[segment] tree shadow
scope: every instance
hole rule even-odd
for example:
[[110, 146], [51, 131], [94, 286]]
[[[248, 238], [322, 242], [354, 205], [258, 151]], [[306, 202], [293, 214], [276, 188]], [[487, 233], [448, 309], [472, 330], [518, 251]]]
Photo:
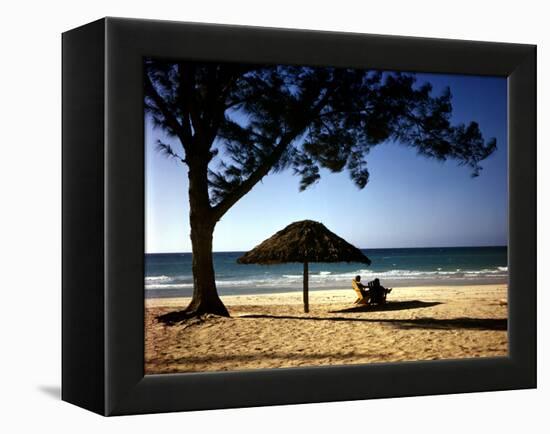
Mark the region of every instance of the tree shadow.
[[184, 309], [179, 311], [174, 311], [162, 314], [156, 316], [157, 321], [166, 325], [171, 325], [188, 320], [195, 319], [200, 322], [200, 317], [187, 313]]
[[[302, 360], [308, 360], [332, 359], [336, 361], [345, 361], [351, 358], [364, 355], [355, 351], [345, 353], [337, 352], [310, 353], [299, 351], [293, 352], [268, 351], [264, 353], [252, 352], [254, 353], [228, 354], [210, 354], [202, 356], [186, 356], [178, 358], [173, 358], [169, 359], [169, 364], [186, 364], [205, 363], [228, 362], [254, 362], [260, 357], [265, 358], [287, 360], [299, 359]], [[150, 362], [156, 362], [156, 359]]]
[[427, 317], [424, 318], [408, 319], [394, 319], [380, 320], [383, 322], [391, 323], [402, 329], [437, 329], [441, 330], [462, 329], [480, 330], [507, 331], [507, 318], [472, 318], [466, 317], [447, 319], [438, 319]]
[[294, 320], [317, 321], [350, 322], [380, 323], [387, 324], [402, 329], [422, 329], [453, 330], [460, 329], [483, 330], [507, 330], [507, 318], [470, 318], [466, 317], [449, 319], [439, 319], [428, 317], [408, 319], [368, 318], [332, 317], [319, 317], [303, 316], [281, 315], [255, 314], [248, 314], [246, 315], [241, 315], [240, 318], [288, 319]]
[[395, 301], [389, 302], [384, 305], [366, 306], [368, 305], [358, 305], [340, 310], [330, 311], [330, 313], [353, 313], [370, 312], [389, 311], [411, 309], [423, 308], [432, 307], [443, 303], [439, 302], [427, 302], [416, 300], [411, 301]]

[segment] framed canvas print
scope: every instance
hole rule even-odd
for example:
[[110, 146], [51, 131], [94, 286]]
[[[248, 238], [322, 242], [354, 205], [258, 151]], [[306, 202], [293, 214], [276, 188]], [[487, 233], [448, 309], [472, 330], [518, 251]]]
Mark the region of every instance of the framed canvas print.
[[112, 415], [528, 388], [536, 387], [536, 47], [527, 45], [428, 39], [107, 18], [63, 33], [63, 399], [103, 415]]

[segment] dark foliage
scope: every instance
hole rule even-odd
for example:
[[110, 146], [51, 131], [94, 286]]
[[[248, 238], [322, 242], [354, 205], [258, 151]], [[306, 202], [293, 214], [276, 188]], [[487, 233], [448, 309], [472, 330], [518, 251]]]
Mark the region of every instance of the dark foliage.
[[[372, 147], [387, 141], [395, 141], [414, 148], [421, 155], [439, 160], [452, 159], [471, 168], [473, 177], [481, 171], [480, 162], [496, 149], [495, 138], [485, 142], [477, 123], [451, 125], [450, 120], [452, 110], [450, 89], [434, 97], [430, 84], [417, 85], [414, 75], [399, 73], [383, 73], [363, 70], [288, 66], [265, 66], [186, 62], [162, 62], [147, 60], [146, 108], [157, 125], [179, 140], [187, 163], [190, 155], [200, 156], [210, 162], [208, 171], [210, 204], [214, 207], [228, 201], [227, 205], [218, 207], [221, 215], [266, 174], [290, 168], [300, 177], [300, 189], [304, 189], [320, 180], [320, 167], [335, 172], [348, 171], [354, 183], [363, 189], [370, 178], [365, 158]], [[167, 155], [179, 157], [173, 146], [162, 145]]]

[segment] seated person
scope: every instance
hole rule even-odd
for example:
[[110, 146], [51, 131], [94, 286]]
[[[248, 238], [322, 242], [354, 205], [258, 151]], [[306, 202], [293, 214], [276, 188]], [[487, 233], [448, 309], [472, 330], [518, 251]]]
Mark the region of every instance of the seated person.
[[361, 276], [357, 275], [352, 281], [352, 286], [359, 298], [354, 302], [357, 304], [370, 304], [370, 297], [369, 288], [361, 283]]
[[393, 288], [386, 288], [380, 285], [380, 280], [377, 278], [372, 281], [368, 283], [368, 287], [370, 296], [371, 303], [385, 304], [386, 300], [387, 294], [391, 292]]

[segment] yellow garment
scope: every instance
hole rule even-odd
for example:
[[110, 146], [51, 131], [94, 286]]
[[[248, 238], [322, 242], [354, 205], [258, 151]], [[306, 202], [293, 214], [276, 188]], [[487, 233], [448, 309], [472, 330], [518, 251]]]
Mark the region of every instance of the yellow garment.
[[364, 296], [358, 283], [355, 279], [352, 279], [352, 287], [357, 294], [358, 298], [355, 302], [356, 303], [365, 302], [368, 300], [365, 300]]

